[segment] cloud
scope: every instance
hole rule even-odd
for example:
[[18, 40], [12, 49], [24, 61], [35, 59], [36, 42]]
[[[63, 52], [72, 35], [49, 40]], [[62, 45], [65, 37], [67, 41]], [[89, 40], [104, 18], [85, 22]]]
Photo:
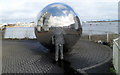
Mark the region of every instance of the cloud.
[[[0, 11], [0, 19], [1, 19], [5, 22], [12, 20], [19, 19], [19, 20], [24, 19], [27, 21], [31, 21], [35, 20], [36, 17], [39, 12], [47, 5], [51, 3], [58, 2], [66, 3], [67, 4], [71, 6], [78, 14], [82, 20], [93, 20], [100, 19], [98, 20], [103, 19], [117, 19], [117, 15], [118, 3], [119, 0], [30, 0], [32, 1], [28, 0], [0, 0], [0, 6], [1, 4]], [[26, 20], [27, 19], [29, 20]]]
[[50, 26], [57, 26], [55, 25], [62, 26], [67, 26], [71, 24], [74, 24], [75, 23], [73, 18], [74, 16], [70, 13], [69, 12], [68, 16], [64, 16], [58, 17], [54, 16], [56, 17], [53, 16], [52, 15], [48, 21]]

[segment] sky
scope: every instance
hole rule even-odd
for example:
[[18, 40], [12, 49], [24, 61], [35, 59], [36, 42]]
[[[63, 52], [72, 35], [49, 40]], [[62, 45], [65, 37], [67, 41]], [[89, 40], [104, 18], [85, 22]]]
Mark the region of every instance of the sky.
[[39, 12], [47, 5], [51, 3], [58, 2], [64, 3], [72, 7], [76, 13], [77, 13], [81, 20], [81, 21], [96, 20], [106, 20], [110, 19], [108, 20], [118, 19], [118, 4], [119, 0], [0, 0], [0, 23], [9, 23], [24, 22], [28, 22], [35, 21]]

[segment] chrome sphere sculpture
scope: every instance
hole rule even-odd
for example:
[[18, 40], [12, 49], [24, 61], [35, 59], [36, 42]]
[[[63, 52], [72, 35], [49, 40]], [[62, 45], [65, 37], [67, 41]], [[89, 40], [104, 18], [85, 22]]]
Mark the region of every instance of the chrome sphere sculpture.
[[55, 46], [52, 43], [52, 38], [53, 36], [62, 32], [63, 32], [64, 42], [64, 50], [67, 51], [71, 49], [76, 43], [79, 39], [82, 33], [82, 29], [81, 24], [79, 18], [72, 8], [69, 6], [65, 4], [61, 3], [55, 3], [51, 4], [45, 7], [39, 14], [37, 20], [37, 24], [35, 28], [35, 33], [38, 40], [43, 46], [51, 50], [54, 50]]

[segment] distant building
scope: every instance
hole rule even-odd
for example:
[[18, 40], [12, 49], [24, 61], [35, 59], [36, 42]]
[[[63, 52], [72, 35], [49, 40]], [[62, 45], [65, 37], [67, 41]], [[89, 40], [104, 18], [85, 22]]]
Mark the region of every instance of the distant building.
[[35, 23], [34, 22], [26, 23], [17, 22], [15, 25], [15, 27], [34, 27], [35, 25]]
[[35, 27], [35, 22], [30, 22], [30, 27]]
[[5, 27], [34, 27], [35, 25], [35, 23], [34, 22], [26, 23], [18, 22], [14, 24], [10, 24], [4, 23], [5, 24], [0, 24], [0, 29], [3, 29]]
[[14, 27], [16, 25], [14, 24], [7, 24], [7, 27]]

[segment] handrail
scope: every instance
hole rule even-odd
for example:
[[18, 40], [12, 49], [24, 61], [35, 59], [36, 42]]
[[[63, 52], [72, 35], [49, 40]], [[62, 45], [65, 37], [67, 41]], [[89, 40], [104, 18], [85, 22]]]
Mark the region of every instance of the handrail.
[[118, 48], [120, 51], [120, 47], [117, 42], [120, 38], [120, 37], [118, 38], [113, 40], [113, 44], [114, 42], [115, 44]]
[[119, 33], [109, 31], [105, 31], [97, 30], [82, 30], [85, 31], [93, 31], [100, 32], [111, 33], [117, 34]]

